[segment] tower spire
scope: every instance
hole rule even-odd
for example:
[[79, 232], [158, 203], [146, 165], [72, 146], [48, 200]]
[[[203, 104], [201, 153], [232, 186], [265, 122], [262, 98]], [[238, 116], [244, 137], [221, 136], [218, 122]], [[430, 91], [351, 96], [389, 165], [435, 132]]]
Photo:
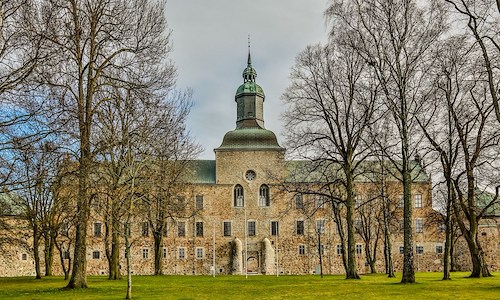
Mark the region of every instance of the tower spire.
[[252, 66], [250, 50], [250, 35], [248, 35], [248, 53], [247, 66], [244, 71], [243, 73], [244, 83], [250, 83], [248, 82], [254, 83], [257, 76], [257, 74], [255, 70]]

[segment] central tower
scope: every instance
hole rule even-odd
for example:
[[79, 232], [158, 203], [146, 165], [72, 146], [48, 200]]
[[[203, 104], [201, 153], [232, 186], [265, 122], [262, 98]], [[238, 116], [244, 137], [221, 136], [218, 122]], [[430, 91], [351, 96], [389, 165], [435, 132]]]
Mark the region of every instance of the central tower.
[[265, 170], [273, 166], [276, 171], [277, 165], [281, 166], [284, 158], [284, 149], [278, 144], [276, 136], [272, 131], [265, 129], [264, 124], [263, 107], [265, 96], [263, 89], [256, 82], [257, 73], [253, 67], [250, 52], [248, 52], [247, 65], [243, 72], [243, 82], [238, 88], [235, 95], [236, 108], [236, 128], [226, 133], [221, 144], [218, 148], [214, 149], [216, 157], [216, 179], [217, 183], [236, 183], [250, 171], [251, 174], [257, 174], [257, 178], [264, 179]]

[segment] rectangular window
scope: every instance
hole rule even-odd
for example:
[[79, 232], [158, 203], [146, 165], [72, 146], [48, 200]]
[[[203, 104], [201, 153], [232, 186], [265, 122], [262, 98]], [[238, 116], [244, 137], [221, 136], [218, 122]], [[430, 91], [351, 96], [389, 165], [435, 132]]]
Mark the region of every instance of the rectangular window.
[[204, 206], [203, 199], [203, 195], [198, 195], [195, 197], [196, 205], [196, 209], [198, 210], [202, 210]]
[[129, 237], [131, 236], [131, 228], [130, 223], [124, 223], [123, 228], [124, 226], [124, 234]]
[[21, 260], [26, 261], [27, 261], [28, 257], [28, 256], [26, 253], [22, 253], [21, 258]]
[[204, 234], [203, 229], [203, 222], [196, 222], [196, 236], [199, 237], [203, 237]]
[[423, 254], [424, 252], [424, 247], [422, 246], [416, 246], [416, 253], [419, 254]]
[[142, 255], [143, 259], [148, 259], [149, 255], [149, 249], [147, 248], [143, 248], [142, 251]]
[[446, 224], [444, 223], [439, 223], [438, 226], [438, 231], [441, 232], [445, 232], [446, 230]]
[[95, 259], [100, 259], [100, 252], [98, 251], [93, 251], [92, 254], [92, 258]]
[[355, 249], [357, 255], [361, 255], [362, 253], [362, 245], [360, 244], [356, 244]]
[[66, 236], [68, 236], [69, 226], [67, 222], [63, 222], [60, 227], [60, 231], [61, 235]]
[[362, 205], [362, 197], [359, 195], [358, 194], [355, 198], [355, 207], [358, 208]]
[[256, 222], [254, 221], [248, 221], [248, 225], [247, 234], [250, 236], [255, 236], [256, 234]]
[[63, 251], [63, 259], [70, 259], [70, 255], [69, 251]]
[[324, 255], [324, 252], [325, 248], [323, 244], [320, 244], [319, 246], [319, 250], [321, 255]]
[[168, 251], [166, 247], [164, 247], [162, 253], [162, 255], [163, 259], [167, 259], [168, 255]]
[[296, 222], [296, 234], [299, 235], [304, 235], [304, 222], [303, 220], [299, 220], [297, 221]]
[[324, 208], [324, 197], [319, 195], [318, 194], [315, 198], [316, 208], [321, 209], [319, 208]]
[[278, 221], [271, 221], [271, 234], [272, 236], [276, 236], [279, 235], [279, 225]]
[[168, 236], [168, 227], [166, 222], [164, 222], [163, 225], [162, 230], [162, 234], [164, 237]]
[[422, 233], [423, 231], [423, 219], [419, 218], [416, 218], [415, 221], [415, 232], [418, 233]]
[[355, 230], [360, 231], [361, 231], [363, 227], [362, 224], [362, 220], [358, 218], [356, 218], [354, 222], [354, 224]]
[[400, 254], [404, 254], [404, 247], [402, 246], [399, 247], [399, 252]]
[[199, 259], [203, 259], [204, 257], [204, 249], [200, 247], [196, 248], [196, 258]]
[[325, 220], [323, 219], [318, 219], [320, 220], [316, 220], [316, 232], [320, 234], [324, 234], [325, 232]]
[[177, 196], [177, 204], [179, 209], [181, 209], [185, 208], [186, 204], [185, 203], [185, 197], [183, 196]]
[[181, 221], [183, 222], [178, 222], [178, 237], [185, 237], [186, 233], [186, 226], [185, 222]]
[[178, 258], [181, 259], [185, 259], [186, 255], [185, 250], [185, 248], [181, 247], [179, 248], [178, 249]]
[[443, 254], [443, 246], [441, 245], [436, 245], [436, 253], [439, 254]]
[[342, 255], [342, 253], [343, 249], [342, 244], [337, 244], [336, 249], [337, 255]]
[[295, 205], [296, 209], [302, 209], [304, 208], [303, 195], [299, 193], [295, 195]]
[[299, 255], [305, 255], [305, 245], [299, 245]]
[[94, 225], [94, 236], [96, 237], [100, 237], [102, 234], [102, 224], [99, 222], [95, 222]]
[[141, 233], [142, 231], [142, 236], [149, 236], [149, 223], [147, 222], [142, 222], [142, 228]]
[[229, 221], [225, 221], [223, 224], [223, 235], [226, 236], [230, 236], [232, 235], [231, 228], [231, 222]]
[[417, 194], [415, 195], [414, 196], [414, 207], [417, 208], [422, 208], [422, 196], [421, 194]]

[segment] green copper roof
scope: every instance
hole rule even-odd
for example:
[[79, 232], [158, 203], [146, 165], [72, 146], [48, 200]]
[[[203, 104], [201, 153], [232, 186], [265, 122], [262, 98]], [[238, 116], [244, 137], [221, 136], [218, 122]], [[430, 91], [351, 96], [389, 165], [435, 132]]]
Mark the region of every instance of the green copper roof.
[[216, 181], [215, 175], [216, 173], [215, 169], [216, 164], [215, 160], [191, 160], [187, 162], [187, 166], [184, 180], [189, 183], [208, 184], [214, 184]]
[[236, 94], [236, 98], [240, 95], [248, 93], [255, 94], [255, 93], [263, 97], [264, 97], [264, 92], [262, 88], [257, 84], [256, 83], [257, 72], [255, 70], [252, 66], [251, 57], [250, 52], [248, 52], [247, 66], [244, 70], [243, 75], [244, 82], [237, 90]]
[[283, 150], [283, 148], [278, 144], [276, 136], [272, 131], [257, 127], [251, 128], [245, 128], [237, 129], [227, 132], [224, 137], [223, 141], [220, 147], [215, 150], [233, 150], [237, 149], [260, 150]]

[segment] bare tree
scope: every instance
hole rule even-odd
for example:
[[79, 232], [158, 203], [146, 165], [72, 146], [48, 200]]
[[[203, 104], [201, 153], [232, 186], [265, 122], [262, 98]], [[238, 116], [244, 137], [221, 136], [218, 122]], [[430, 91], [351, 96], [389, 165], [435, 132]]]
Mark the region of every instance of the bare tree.
[[333, 33], [341, 27], [349, 33], [342, 42], [355, 49], [373, 69], [379, 81], [387, 108], [390, 112], [396, 125], [400, 151], [391, 154], [386, 157], [393, 161], [394, 168], [398, 169], [403, 186], [404, 208], [404, 257], [402, 283], [415, 283], [412, 227], [411, 178], [412, 167], [410, 161], [418, 139], [416, 134], [414, 117], [420, 106], [419, 100], [422, 96], [422, 88], [428, 75], [428, 69], [430, 65], [430, 48], [445, 30], [446, 13], [437, 1], [429, 1], [425, 3], [419, 3], [413, 0], [403, 0], [337, 1], [333, 0], [326, 12], [327, 17], [331, 20]]
[[292, 84], [284, 93], [283, 100], [291, 106], [284, 115], [287, 131], [287, 138], [292, 149], [304, 158], [311, 160], [335, 170], [335, 183], [342, 187], [342, 194], [346, 198], [340, 199], [346, 208], [347, 240], [347, 279], [358, 279], [355, 249], [355, 232], [353, 223], [355, 188], [355, 179], [360, 173], [360, 165], [369, 155], [369, 148], [364, 139], [368, 126], [374, 122], [373, 117], [375, 109], [376, 88], [368, 71], [368, 67], [357, 53], [346, 48], [335, 48], [331, 46], [308, 46], [298, 57], [291, 74]]
[[41, 24], [36, 30], [48, 43], [44, 50], [49, 57], [38, 70], [40, 83], [47, 87], [45, 102], [52, 113], [52, 125], [62, 132], [72, 141], [78, 158], [78, 182], [77, 215], [75, 221], [75, 242], [72, 275], [66, 288], [83, 288], [87, 287], [86, 274], [86, 237], [91, 201], [89, 185], [90, 175], [95, 165], [95, 118], [104, 103], [113, 95], [110, 86], [127, 86], [131, 89], [167, 89], [172, 86], [175, 74], [174, 68], [166, 60], [170, 51], [164, 11], [166, 1], [152, 1], [146, 0], [132, 1], [128, 0], [66, 1], [59, 0], [51, 1], [40, 1]]
[[478, 55], [482, 57], [483, 63], [478, 66], [485, 70], [484, 78], [488, 83], [489, 94], [494, 107], [497, 121], [500, 122], [499, 86], [500, 84], [498, 68], [496, 68], [500, 61], [500, 40], [498, 18], [500, 15], [500, 1], [498, 0], [496, 2], [484, 0], [445, 0], [453, 7], [458, 14], [464, 17], [467, 29], [467, 34], [472, 36], [476, 43], [473, 47], [479, 47], [480, 51]]

